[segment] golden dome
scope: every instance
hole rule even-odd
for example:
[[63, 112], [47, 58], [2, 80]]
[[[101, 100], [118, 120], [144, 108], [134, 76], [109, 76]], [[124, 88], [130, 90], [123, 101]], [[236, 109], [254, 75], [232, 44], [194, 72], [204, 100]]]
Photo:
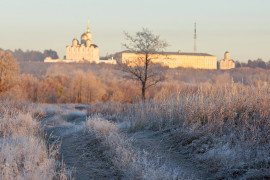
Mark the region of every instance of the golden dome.
[[73, 47], [74, 46], [77, 46], [78, 45], [78, 41], [75, 37], [72, 42]]
[[86, 33], [84, 33], [81, 35], [81, 39], [86, 39], [84, 40], [88, 39], [88, 37]]

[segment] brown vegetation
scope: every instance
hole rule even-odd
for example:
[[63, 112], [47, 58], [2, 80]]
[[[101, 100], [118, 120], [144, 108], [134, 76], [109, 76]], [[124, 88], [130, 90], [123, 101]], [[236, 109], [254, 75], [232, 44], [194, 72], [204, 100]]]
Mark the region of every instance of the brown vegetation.
[[[46, 103], [85, 103], [106, 102], [110, 101], [126, 103], [136, 102], [140, 101], [140, 84], [135, 81], [127, 79], [121, 71], [117, 70], [117, 66], [113, 65], [99, 64], [56, 64], [34, 63], [21, 63], [20, 68], [21, 66], [20, 87], [16, 89], [21, 92], [21, 98], [30, 101]], [[161, 97], [164, 92], [181, 92], [185, 91], [190, 92], [195, 92], [201, 84], [217, 85], [235, 83], [243, 84], [245, 86], [263, 87], [270, 84], [269, 70], [260, 69], [242, 68], [227, 71], [213, 70], [200, 70], [179, 68], [175, 69], [169, 69], [165, 67], [158, 67], [160, 71], [166, 72], [165, 81], [161, 82], [153, 88], [150, 87], [146, 94], [146, 99], [157, 99]]]
[[13, 88], [16, 84], [18, 72], [19, 71], [17, 62], [16, 61], [10, 53], [7, 53], [3, 51], [0, 51], [0, 92], [1, 94], [5, 93]]

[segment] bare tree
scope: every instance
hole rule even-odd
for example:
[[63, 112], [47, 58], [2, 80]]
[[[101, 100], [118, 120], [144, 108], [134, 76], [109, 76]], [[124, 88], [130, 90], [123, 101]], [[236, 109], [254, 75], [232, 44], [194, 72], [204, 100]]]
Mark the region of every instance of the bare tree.
[[141, 89], [142, 99], [145, 102], [146, 97], [145, 96], [146, 90], [150, 87], [155, 85], [164, 79], [163, 73], [153, 66], [153, 59], [157, 58], [159, 52], [164, 50], [168, 45], [165, 41], [161, 40], [159, 35], [154, 34], [149, 30], [144, 28], [133, 36], [126, 32], [124, 32], [125, 37], [128, 43], [122, 45], [127, 49], [127, 50], [136, 54], [133, 59], [129, 60], [118, 60], [118, 63], [122, 70], [127, 73], [127, 77], [134, 80], [138, 81], [141, 85]]

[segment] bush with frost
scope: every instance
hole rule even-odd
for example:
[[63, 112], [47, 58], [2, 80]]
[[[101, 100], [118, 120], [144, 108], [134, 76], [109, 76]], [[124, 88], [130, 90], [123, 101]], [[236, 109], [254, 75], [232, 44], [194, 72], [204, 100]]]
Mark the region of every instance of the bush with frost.
[[41, 130], [41, 124], [36, 119], [32, 118], [31, 113], [23, 113], [20, 109], [12, 108], [4, 109], [8, 106], [2, 102], [0, 112], [0, 179], [6, 180], [11, 179], [57, 179], [67, 179], [67, 177], [64, 166], [60, 164], [57, 160], [59, 149], [59, 145], [47, 145], [44, 138], [43, 134]]

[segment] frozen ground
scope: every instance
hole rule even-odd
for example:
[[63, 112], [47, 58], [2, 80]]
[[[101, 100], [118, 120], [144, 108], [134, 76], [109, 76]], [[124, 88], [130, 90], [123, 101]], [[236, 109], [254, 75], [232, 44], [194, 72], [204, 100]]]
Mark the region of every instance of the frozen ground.
[[192, 155], [179, 150], [172, 146], [173, 142], [173, 135], [169, 132], [155, 132], [146, 130], [141, 132], [133, 133], [129, 135], [134, 140], [133, 145], [142, 151], [147, 151], [152, 158], [156, 158], [160, 157], [164, 159], [164, 164], [165, 162], [167, 167], [176, 168], [180, 169], [185, 177], [189, 179], [208, 179], [212, 176], [207, 172], [207, 168], [201, 164], [200, 164], [194, 159]]
[[[49, 140], [51, 143], [61, 140], [61, 156], [68, 170], [72, 170], [74, 179], [140, 179], [133, 176], [128, 177], [124, 175], [136, 167], [136, 173], [143, 173], [147, 170], [150, 175], [145, 175], [143, 179], [154, 179], [154, 176], [166, 173], [172, 175], [173, 179], [208, 179], [211, 177], [205, 166], [198, 164], [192, 156], [184, 151], [180, 151], [171, 146], [173, 143], [173, 137], [170, 131], [159, 132], [147, 131], [142, 131], [134, 133], [127, 133], [124, 128], [129, 126], [127, 125], [119, 124], [116, 131], [118, 132], [128, 139], [120, 142], [131, 142], [128, 146], [119, 144], [119, 146], [130, 148], [126, 152], [136, 152], [140, 157], [135, 156], [130, 158], [137, 158], [137, 160], [132, 160], [132, 164], [130, 169], [123, 167], [123, 170], [120, 166], [113, 162], [114, 154], [110, 152], [117, 152], [117, 145], [109, 146], [104, 143], [104, 139], [100, 138], [98, 132], [91, 130], [87, 131], [85, 130], [86, 113], [83, 106], [79, 108], [71, 105], [53, 105], [51, 106], [42, 107], [46, 115], [42, 122], [44, 126], [44, 129], [49, 136]], [[114, 138], [110, 133], [109, 138]], [[107, 139], [108, 142], [116, 142], [118, 141], [111, 141]], [[121, 138], [117, 134], [117, 138]], [[149, 166], [147, 168], [141, 166]], [[123, 150], [118, 152], [122, 153]], [[167, 179], [171, 179], [169, 176]]]
[[86, 132], [83, 130], [83, 126], [86, 119], [86, 113], [82, 110], [77, 110], [71, 106], [62, 106], [62, 107], [53, 105], [53, 106], [45, 108], [45, 113], [49, 115], [43, 120], [44, 129], [49, 136], [49, 141], [53, 142], [61, 140], [61, 156], [68, 170], [71, 170], [74, 178], [77, 179], [119, 179], [119, 174], [113, 167], [110, 161], [104, 153], [105, 148], [99, 140], [95, 136], [93, 133]]

